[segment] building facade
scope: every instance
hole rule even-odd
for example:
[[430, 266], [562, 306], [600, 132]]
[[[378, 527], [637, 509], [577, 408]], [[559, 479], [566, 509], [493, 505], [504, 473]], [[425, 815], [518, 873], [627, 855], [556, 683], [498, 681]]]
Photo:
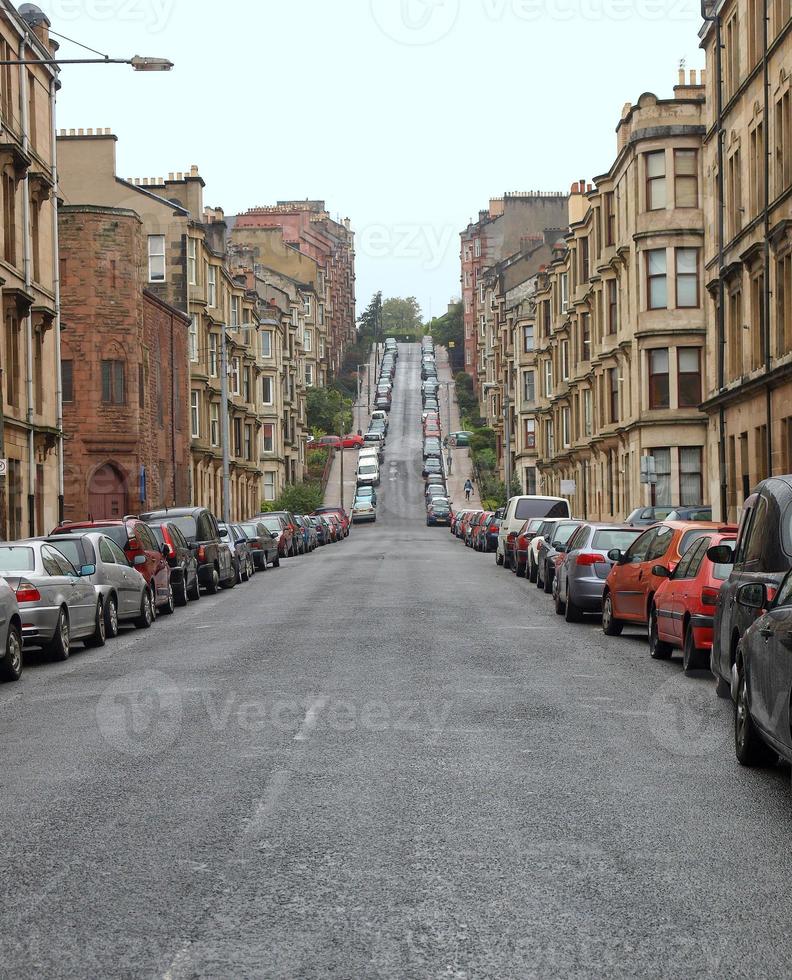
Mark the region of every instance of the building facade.
[[734, 520], [754, 484], [771, 474], [792, 473], [792, 185], [792, 3], [788, 0], [723, 0], [701, 4], [706, 19], [700, 35], [707, 62], [706, 134], [704, 140], [705, 218], [708, 231], [705, 252], [706, 308], [710, 340], [704, 409], [709, 419], [708, 490], [717, 516]]

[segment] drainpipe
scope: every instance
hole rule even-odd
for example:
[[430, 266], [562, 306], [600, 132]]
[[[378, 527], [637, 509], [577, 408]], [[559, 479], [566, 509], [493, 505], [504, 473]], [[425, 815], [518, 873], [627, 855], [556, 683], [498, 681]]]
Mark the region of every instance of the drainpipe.
[[[764, 97], [764, 121], [763, 125], [764, 143], [764, 198], [763, 202], [764, 220], [764, 276], [762, 301], [764, 308], [764, 325], [765, 373], [768, 377], [771, 369], [770, 340], [770, 305], [771, 301], [770, 282], [770, 220], [769, 195], [770, 167], [769, 163], [770, 101], [770, 87], [769, 64], [768, 0], [765, 0], [763, 24], [763, 75]], [[764, 476], [771, 476], [773, 472], [772, 453], [772, 433], [773, 421], [771, 388], [768, 382], [766, 388], [766, 440], [767, 472]]]
[[63, 523], [65, 508], [64, 460], [63, 401], [63, 391], [61, 353], [61, 334], [62, 330], [61, 317], [58, 206], [59, 182], [57, 162], [56, 96], [58, 85], [57, 79], [53, 77], [50, 83], [50, 101], [53, 190], [52, 225], [52, 234], [54, 254], [53, 265], [53, 288], [55, 299], [55, 315], [54, 334], [56, 369], [57, 445], [58, 489], [58, 524]]
[[[26, 368], [26, 393], [27, 403], [26, 420], [28, 428], [28, 534], [35, 537], [35, 503], [36, 481], [34, 417], [33, 366], [33, 343], [32, 310], [28, 309], [25, 318]], [[27, 170], [22, 182], [23, 194], [23, 274], [25, 290], [29, 295], [32, 287], [31, 262], [29, 177], [29, 176]], [[26, 66], [20, 65], [19, 71], [20, 87], [20, 109], [23, 149], [27, 153], [30, 145], [27, 70]], [[19, 43], [19, 60], [24, 62], [27, 43], [27, 35]]]

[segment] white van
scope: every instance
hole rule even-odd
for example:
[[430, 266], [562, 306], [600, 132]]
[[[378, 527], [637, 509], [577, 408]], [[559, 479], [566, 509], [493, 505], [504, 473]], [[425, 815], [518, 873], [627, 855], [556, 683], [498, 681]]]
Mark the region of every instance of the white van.
[[571, 517], [570, 505], [567, 499], [559, 497], [550, 497], [530, 495], [512, 497], [509, 501], [499, 532], [496, 554], [496, 564], [508, 567], [512, 556], [507, 556], [507, 541], [509, 534], [518, 532], [527, 520], [534, 518], [556, 518], [567, 519]]
[[377, 459], [364, 457], [358, 464], [356, 478], [357, 485], [379, 486], [380, 481], [380, 469]]

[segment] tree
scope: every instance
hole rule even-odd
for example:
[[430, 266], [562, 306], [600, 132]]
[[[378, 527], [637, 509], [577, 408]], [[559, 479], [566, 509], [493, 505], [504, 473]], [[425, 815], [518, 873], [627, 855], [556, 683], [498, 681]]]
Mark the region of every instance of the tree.
[[396, 297], [389, 298], [382, 304], [382, 319], [383, 333], [380, 340], [392, 334], [413, 334], [419, 337], [423, 332], [423, 324], [420, 306], [416, 298], [411, 296], [406, 298]]
[[[436, 344], [447, 347], [453, 370], [458, 371], [464, 369], [464, 338], [463, 305], [461, 302], [452, 305], [446, 314], [438, 318], [433, 318], [428, 329]], [[449, 343], [453, 343], [454, 347], [449, 347]]]
[[374, 294], [368, 306], [358, 319], [358, 334], [360, 339], [367, 339], [369, 343], [373, 342], [379, 331], [379, 323], [380, 309], [382, 305], [382, 294], [379, 292]]
[[[352, 399], [344, 398], [341, 392], [332, 388], [311, 388], [306, 391], [307, 417], [309, 428], [325, 434], [338, 434], [342, 435], [350, 429], [352, 424]], [[339, 420], [343, 414], [343, 432], [339, 432]]]

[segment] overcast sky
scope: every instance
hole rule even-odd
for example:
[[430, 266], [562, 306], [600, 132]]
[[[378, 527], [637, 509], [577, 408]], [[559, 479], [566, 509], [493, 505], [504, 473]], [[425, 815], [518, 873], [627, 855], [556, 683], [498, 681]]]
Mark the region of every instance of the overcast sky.
[[[458, 233], [494, 195], [529, 190], [568, 191], [571, 181], [605, 172], [615, 156], [615, 129], [623, 104], [648, 91], [670, 98], [681, 58], [693, 69], [704, 65], [697, 38], [700, 23], [700, 0], [240, 0], [220, 4], [213, 0], [41, 0], [54, 29], [112, 56], [151, 55], [168, 57], [177, 65], [171, 74], [142, 75], [122, 66], [64, 67], [57, 114], [59, 127], [110, 127], [117, 135], [120, 176], [164, 176], [197, 163], [206, 182], [205, 202], [231, 213], [286, 198], [324, 198], [332, 216], [350, 217], [357, 235], [358, 312], [378, 288], [388, 295], [417, 295], [425, 314], [442, 312], [451, 297], [459, 294]], [[78, 56], [78, 50], [63, 41], [63, 57]]]

